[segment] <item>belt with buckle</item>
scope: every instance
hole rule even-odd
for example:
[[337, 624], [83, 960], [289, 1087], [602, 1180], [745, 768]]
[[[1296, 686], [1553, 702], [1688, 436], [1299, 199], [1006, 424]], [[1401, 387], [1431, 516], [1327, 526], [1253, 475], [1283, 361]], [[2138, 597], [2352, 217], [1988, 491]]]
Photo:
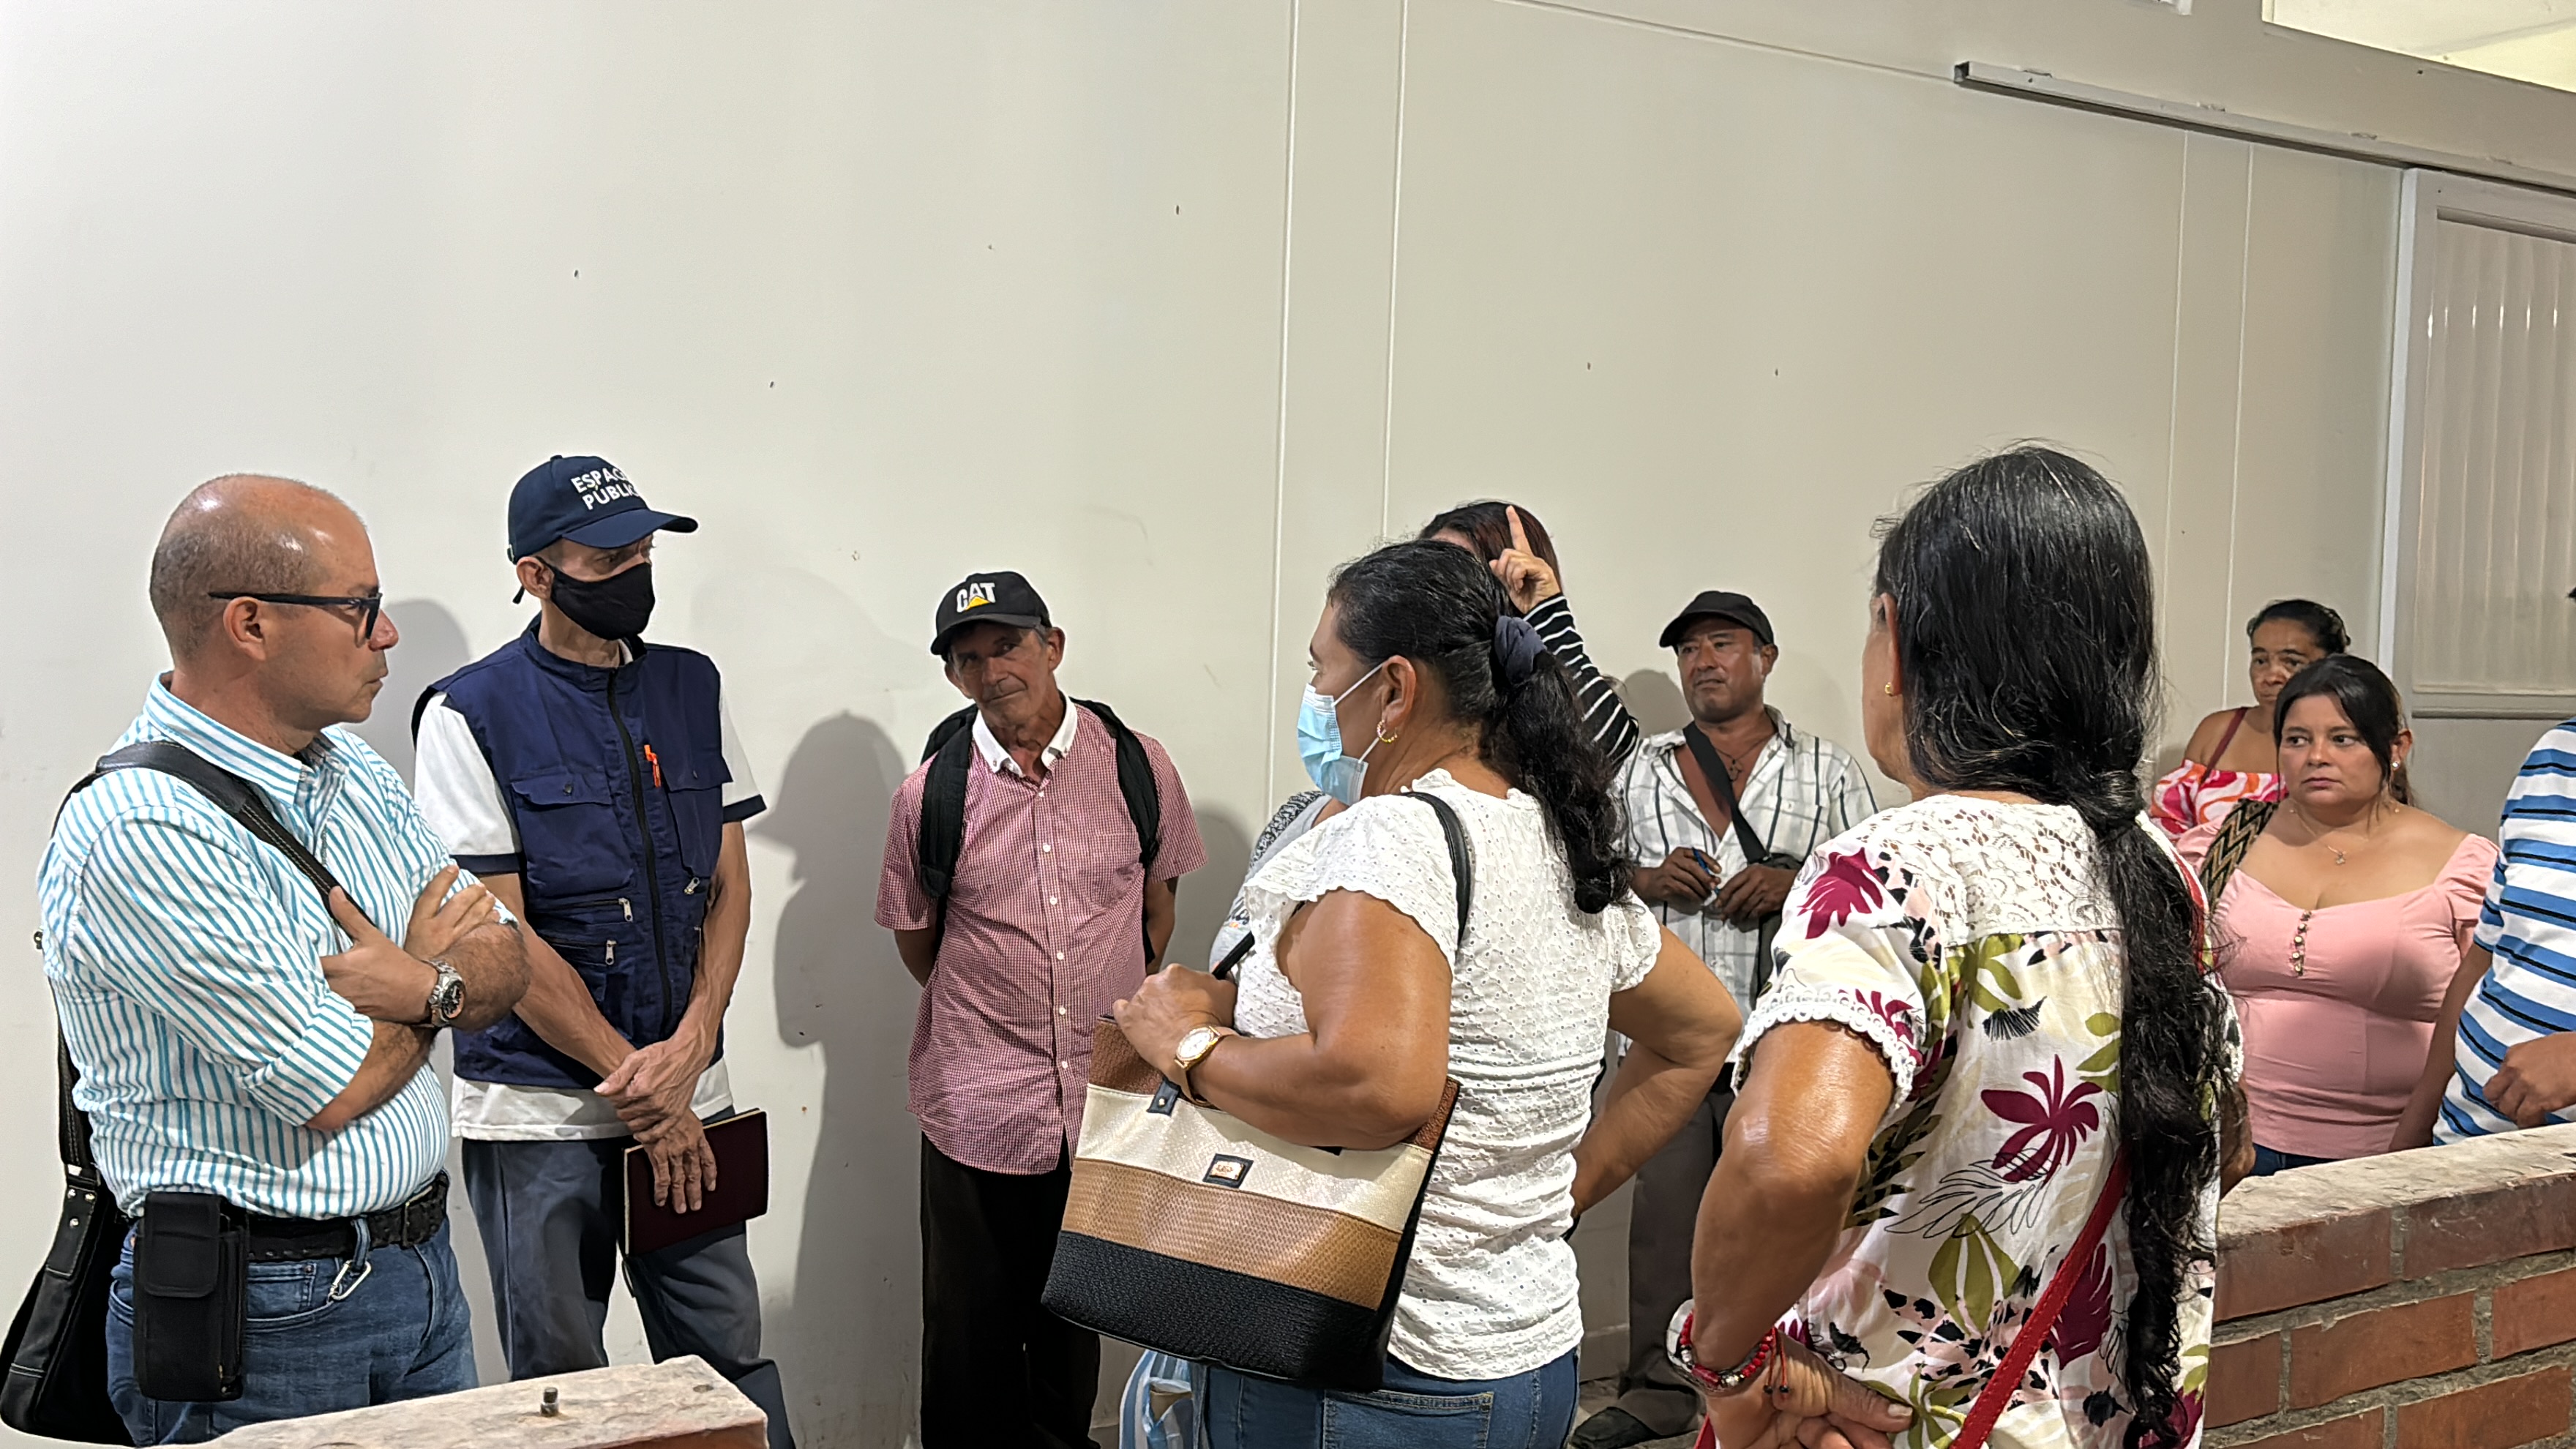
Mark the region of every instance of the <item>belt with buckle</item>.
[[[309, 1220], [244, 1213], [248, 1259], [257, 1263], [350, 1257], [356, 1252], [356, 1218]], [[428, 1241], [446, 1221], [449, 1178], [443, 1169], [425, 1187], [398, 1206], [363, 1215], [372, 1247], [404, 1247]]]

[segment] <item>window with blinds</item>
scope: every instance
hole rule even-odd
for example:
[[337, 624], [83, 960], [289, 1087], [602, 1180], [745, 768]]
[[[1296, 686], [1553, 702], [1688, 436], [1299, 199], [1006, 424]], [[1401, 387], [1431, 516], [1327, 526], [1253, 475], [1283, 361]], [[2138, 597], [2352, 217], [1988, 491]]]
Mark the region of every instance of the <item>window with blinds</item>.
[[2576, 464], [2576, 200], [2419, 170], [2408, 176], [2400, 247], [2398, 335], [2392, 380], [2388, 568], [2381, 597], [2392, 672], [2418, 715], [2561, 717], [2576, 709]]

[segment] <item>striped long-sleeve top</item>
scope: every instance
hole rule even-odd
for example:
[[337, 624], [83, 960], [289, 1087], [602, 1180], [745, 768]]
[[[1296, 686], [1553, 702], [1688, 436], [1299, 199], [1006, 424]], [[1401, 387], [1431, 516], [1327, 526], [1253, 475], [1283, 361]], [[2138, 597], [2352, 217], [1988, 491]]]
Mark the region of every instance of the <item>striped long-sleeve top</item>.
[[1614, 770], [1635, 750], [1641, 731], [1611, 682], [1590, 660], [1566, 597], [1559, 594], [1533, 607], [1526, 617], [1546, 648], [1565, 665], [1574, 678], [1577, 701], [1593, 738]]
[[[2576, 1029], [2576, 719], [2549, 729], [2528, 754], [2505, 802], [2499, 837], [2501, 849], [2476, 928], [2476, 942], [2491, 952], [2491, 966], [2463, 1007], [2454, 1050], [2454, 1072], [2436, 1123], [2436, 1138], [2447, 1143], [2515, 1129], [2516, 1124], [2493, 1110], [2483, 1089], [2513, 1045]], [[2552, 1114], [2552, 1122], [2576, 1122], [2576, 1106]]]
[[[94, 1155], [105, 1180], [130, 1214], [153, 1189], [207, 1190], [256, 1213], [302, 1218], [345, 1217], [397, 1205], [428, 1182], [444, 1158], [448, 1118], [436, 1076], [425, 1064], [393, 1098], [331, 1135], [304, 1126], [352, 1081], [371, 1045], [373, 1025], [331, 989], [319, 961], [350, 943], [307, 878], [191, 786], [157, 770], [110, 772], [66, 803], [39, 871], [45, 962], [67, 1047], [81, 1075], [74, 1102], [91, 1119]], [[379, 929], [401, 933], [420, 890], [450, 862], [394, 770], [353, 734], [326, 729], [300, 757], [282, 754], [223, 725], [156, 685], [120, 744], [172, 739], [259, 788], [276, 817], [320, 858]]]

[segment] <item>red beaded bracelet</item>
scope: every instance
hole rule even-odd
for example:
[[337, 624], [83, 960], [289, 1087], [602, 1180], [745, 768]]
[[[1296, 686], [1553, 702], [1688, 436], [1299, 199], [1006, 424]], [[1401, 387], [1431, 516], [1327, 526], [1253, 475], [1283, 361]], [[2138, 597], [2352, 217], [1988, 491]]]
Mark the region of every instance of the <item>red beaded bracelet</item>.
[[1728, 1371], [1712, 1371], [1697, 1361], [1693, 1342], [1694, 1304], [1685, 1302], [1673, 1321], [1667, 1337], [1667, 1356], [1677, 1371], [1692, 1382], [1714, 1393], [1733, 1393], [1742, 1390], [1758, 1376], [1777, 1351], [1780, 1334], [1776, 1325], [1766, 1331], [1743, 1362]]

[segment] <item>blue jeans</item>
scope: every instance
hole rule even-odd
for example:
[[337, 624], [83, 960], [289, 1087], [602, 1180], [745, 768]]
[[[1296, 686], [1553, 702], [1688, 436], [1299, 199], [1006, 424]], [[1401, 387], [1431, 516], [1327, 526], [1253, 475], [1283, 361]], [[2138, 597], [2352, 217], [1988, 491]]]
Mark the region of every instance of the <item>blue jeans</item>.
[[132, 1290], [134, 1233], [130, 1233], [111, 1280], [107, 1334], [109, 1395], [138, 1445], [198, 1443], [246, 1425], [431, 1396], [476, 1387], [469, 1316], [445, 1225], [431, 1239], [412, 1247], [378, 1247], [366, 1242], [363, 1223], [356, 1258], [251, 1263], [248, 1268], [244, 1395], [226, 1403], [187, 1403], [146, 1398], [136, 1382], [132, 1351], [134, 1308]]
[[1205, 1449], [1559, 1449], [1572, 1429], [1578, 1396], [1577, 1355], [1571, 1351], [1551, 1363], [1508, 1379], [1457, 1382], [1424, 1375], [1389, 1355], [1382, 1389], [1373, 1393], [1349, 1393], [1297, 1387], [1207, 1364], [1199, 1365], [1197, 1391]]
[[2286, 1170], [2326, 1164], [2340, 1159], [2292, 1154], [2265, 1147], [2258, 1143], [2255, 1148], [2255, 1163], [2251, 1176], [2270, 1176]]
[[[608, 1366], [603, 1336], [617, 1264], [623, 1197], [623, 1156], [632, 1138], [552, 1141], [464, 1141], [463, 1170], [490, 1272], [500, 1338], [512, 1378], [520, 1380]], [[778, 1367], [762, 1354], [761, 1294], [748, 1256], [745, 1226], [736, 1225], [626, 1260], [624, 1266], [654, 1360], [697, 1354], [765, 1412], [770, 1449], [794, 1449]]]

